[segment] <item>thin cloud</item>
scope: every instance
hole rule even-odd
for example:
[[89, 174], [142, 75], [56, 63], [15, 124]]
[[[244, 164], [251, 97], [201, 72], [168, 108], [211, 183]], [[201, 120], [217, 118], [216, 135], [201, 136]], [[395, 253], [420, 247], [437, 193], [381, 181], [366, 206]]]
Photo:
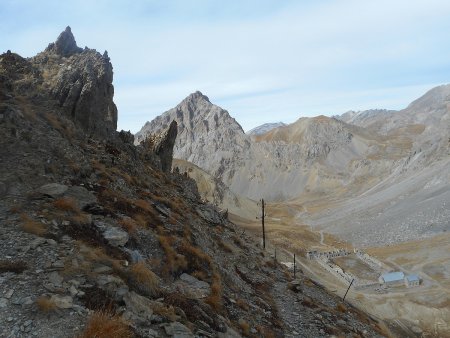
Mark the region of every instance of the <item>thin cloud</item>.
[[19, 1], [4, 1], [0, 6], [1, 50], [12, 49], [26, 56], [32, 56], [56, 38], [66, 25], [70, 24], [79, 45], [108, 51], [114, 66], [115, 100], [119, 109], [119, 128], [137, 130], [145, 123], [175, 105], [191, 92], [201, 90], [215, 103], [223, 106], [247, 129], [266, 122], [279, 120], [290, 122], [302, 116], [342, 113], [346, 110], [377, 108], [400, 109], [426, 90], [427, 86], [450, 82], [450, 47], [447, 43], [450, 30], [450, 2], [442, 0], [381, 1], [340, 0], [306, 1], [245, 1], [240, 4], [201, 0], [193, 1], [134, 1], [130, 2], [90, 1], [79, 1], [76, 5], [59, 1]]

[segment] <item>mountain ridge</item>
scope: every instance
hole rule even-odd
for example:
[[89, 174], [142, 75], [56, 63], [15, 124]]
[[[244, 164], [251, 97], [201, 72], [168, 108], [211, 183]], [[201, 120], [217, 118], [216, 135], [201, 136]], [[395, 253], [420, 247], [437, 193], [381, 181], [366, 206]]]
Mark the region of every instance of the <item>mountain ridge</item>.
[[[387, 189], [390, 185], [399, 186], [398, 190], [422, 196], [416, 187], [424, 179], [431, 180], [425, 172], [449, 156], [450, 114], [449, 103], [450, 85], [444, 85], [432, 89], [400, 111], [373, 110], [356, 113], [347, 112], [343, 116], [327, 117], [300, 118], [291, 124], [274, 128], [264, 133], [246, 138], [240, 133], [238, 138], [245, 140], [246, 146], [241, 148], [230, 138], [218, 146], [229, 152], [226, 158], [220, 156], [215, 147], [210, 150], [213, 156], [204, 156], [200, 162], [188, 152], [174, 152], [175, 157], [192, 162], [228, 186], [235, 194], [255, 200], [264, 198], [268, 201], [319, 201], [323, 199], [333, 201], [357, 200], [361, 196], [370, 195], [367, 201], [375, 198], [375, 188]], [[350, 236], [355, 242], [368, 244], [362, 237], [364, 233], [362, 222], [343, 217], [340, 231], [338, 225], [332, 228], [333, 233], [348, 236], [343, 222], [355, 224]], [[391, 242], [387, 234], [391, 233], [395, 241], [399, 241], [398, 232], [403, 226], [398, 211], [389, 216], [398, 227], [391, 228], [384, 237], [375, 231], [371, 243]], [[430, 204], [428, 211], [410, 209], [410, 213], [428, 215], [435, 214], [440, 224], [444, 226], [442, 197]], [[209, 148], [208, 142], [204, 142], [204, 129], [194, 130], [195, 137], [184, 142], [192, 142], [199, 148]], [[301, 213], [299, 215], [315, 224], [332, 222], [329, 217], [319, 213], [315, 216]], [[417, 238], [421, 233], [410, 228], [405, 238]], [[216, 128], [216, 133], [227, 134], [227, 122]], [[422, 216], [416, 216], [417, 229], [422, 229], [418, 223]], [[410, 182], [407, 189], [401, 187], [405, 182]], [[158, 131], [158, 124], [153, 124], [154, 131]]]

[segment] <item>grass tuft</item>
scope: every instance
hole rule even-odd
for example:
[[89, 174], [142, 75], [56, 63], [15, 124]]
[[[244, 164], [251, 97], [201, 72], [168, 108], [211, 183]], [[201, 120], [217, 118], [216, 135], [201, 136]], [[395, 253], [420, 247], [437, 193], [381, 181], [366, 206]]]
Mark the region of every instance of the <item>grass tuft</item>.
[[80, 212], [79, 208], [75, 199], [68, 197], [57, 198], [53, 203], [54, 207], [61, 210], [66, 211], [70, 211], [79, 213]]
[[243, 319], [239, 319], [239, 321], [238, 323], [242, 333], [247, 336], [250, 334], [250, 324], [246, 321]]
[[139, 262], [132, 265], [130, 269], [131, 277], [138, 283], [139, 287], [144, 289], [147, 293], [155, 295], [159, 291], [158, 284], [158, 278], [155, 273], [148, 268], [144, 262]]
[[36, 301], [37, 308], [42, 312], [47, 313], [49, 313], [54, 311], [58, 308], [57, 307], [54, 301], [47, 297], [43, 296], [40, 296]]
[[81, 335], [78, 336], [78, 338], [130, 338], [134, 337], [128, 323], [121, 316], [115, 315], [110, 312], [104, 311], [96, 311], [91, 315], [85, 328]]
[[211, 291], [210, 295], [206, 298], [205, 302], [211, 306], [211, 307], [217, 311], [221, 310], [222, 308], [222, 294], [223, 292], [221, 279], [220, 275], [216, 272], [212, 275]]
[[47, 233], [47, 229], [46, 225], [40, 222], [34, 220], [25, 214], [21, 214], [21, 227], [23, 231], [39, 236], [43, 236]]

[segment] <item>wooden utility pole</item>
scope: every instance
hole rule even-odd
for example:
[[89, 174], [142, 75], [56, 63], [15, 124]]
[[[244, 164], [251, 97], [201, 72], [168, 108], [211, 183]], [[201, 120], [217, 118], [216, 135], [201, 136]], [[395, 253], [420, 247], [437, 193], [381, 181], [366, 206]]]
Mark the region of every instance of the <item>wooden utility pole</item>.
[[263, 242], [263, 249], [265, 249], [265, 222], [264, 224], [265, 218], [265, 204], [264, 199], [260, 200], [262, 201], [262, 226]]
[[296, 270], [296, 257], [294, 252], [294, 278], [295, 280]]
[[343, 301], [345, 301], [345, 298], [348, 292], [354, 281], [354, 280], [353, 278], [343, 298]]

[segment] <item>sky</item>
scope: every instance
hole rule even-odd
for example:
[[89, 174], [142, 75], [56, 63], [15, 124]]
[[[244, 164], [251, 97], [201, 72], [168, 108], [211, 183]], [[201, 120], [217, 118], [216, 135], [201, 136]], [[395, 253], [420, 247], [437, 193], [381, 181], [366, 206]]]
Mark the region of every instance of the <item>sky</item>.
[[0, 53], [9, 49], [25, 57], [30, 57], [41, 51], [70, 24], [78, 46], [94, 48], [102, 53], [107, 50], [114, 68], [115, 101], [119, 111], [118, 129], [137, 131], [148, 121], [175, 106], [188, 95], [198, 90], [209, 97], [211, 102], [229, 111], [246, 131], [264, 123], [281, 121], [289, 124], [304, 116], [341, 114], [349, 110], [362, 110], [376, 108], [401, 109], [433, 87], [450, 82], [450, 1], [446, 0], [251, 0], [230, 1], [196, 0], [127, 1], [97, 0], [66, 1], [54, 0], [0, 0]]

